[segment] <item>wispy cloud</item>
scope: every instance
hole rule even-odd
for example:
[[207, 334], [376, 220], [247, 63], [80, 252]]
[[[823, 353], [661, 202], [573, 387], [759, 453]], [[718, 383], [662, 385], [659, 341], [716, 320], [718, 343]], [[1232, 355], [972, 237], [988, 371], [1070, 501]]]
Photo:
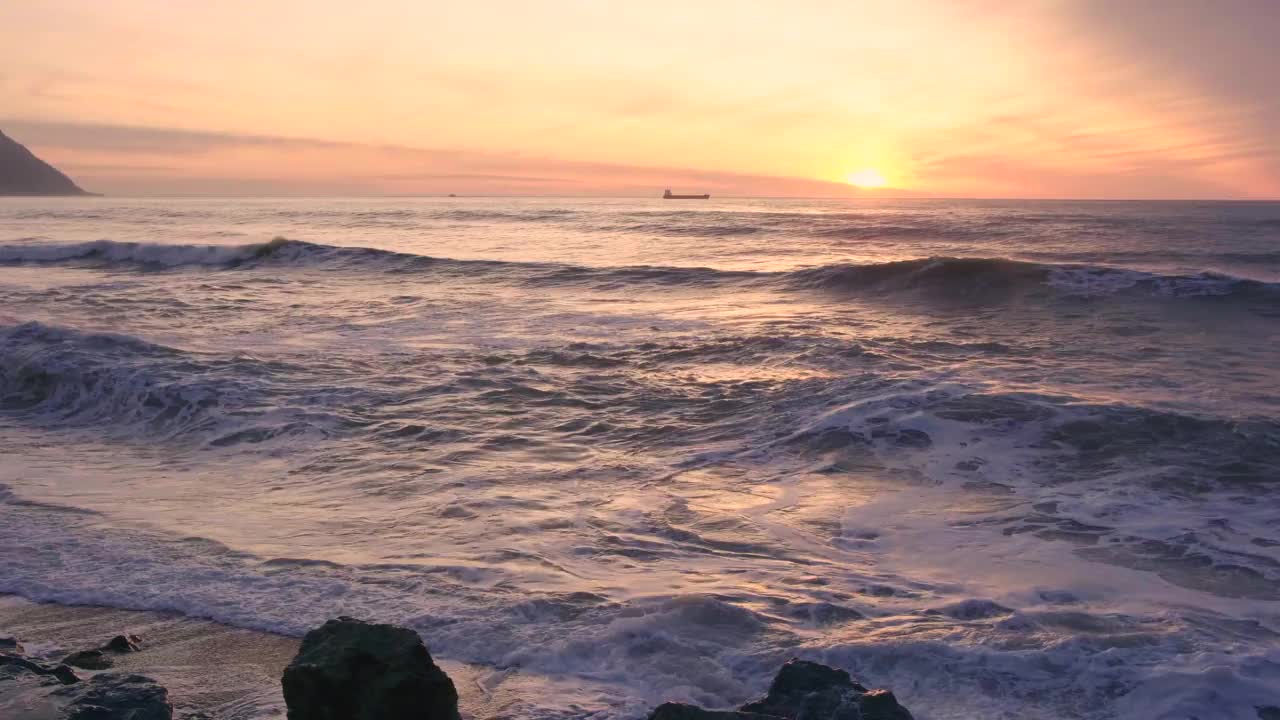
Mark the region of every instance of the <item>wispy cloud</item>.
[[[1081, 0], [1017, 3], [988, 0], [910, 0], [892, 3], [764, 0], [747, 8], [730, 0], [657, 0], [641, 5], [501, 0], [480, 4], [374, 0], [356, 10], [347, 4], [297, 1], [157, 4], [148, 0], [49, 1], [0, 4], [1, 107], [20, 117], [5, 126], [62, 159], [91, 165], [175, 166], [174, 188], [199, 186], [198, 178], [215, 178], [220, 189], [238, 171], [248, 181], [310, 192], [326, 185], [399, 193], [459, 183], [496, 192], [620, 191], [690, 182], [717, 192], [833, 195], [850, 192], [839, 179], [868, 166], [914, 192], [955, 196], [1020, 195], [1138, 197], [1278, 197], [1280, 188], [1280, 96], [1271, 88], [1280, 72], [1280, 16], [1272, 0], [1197, 2]], [[140, 176], [130, 187], [152, 187]]]
[[225, 193], [241, 179], [251, 191], [278, 194], [391, 194], [438, 193], [454, 191], [500, 193], [558, 192], [597, 194], [656, 192], [670, 185], [742, 195], [847, 196], [859, 192], [842, 183], [701, 169], [568, 160], [543, 155], [425, 148], [206, 131], [71, 123], [9, 118], [0, 120], [0, 126], [101, 192], [183, 194]]

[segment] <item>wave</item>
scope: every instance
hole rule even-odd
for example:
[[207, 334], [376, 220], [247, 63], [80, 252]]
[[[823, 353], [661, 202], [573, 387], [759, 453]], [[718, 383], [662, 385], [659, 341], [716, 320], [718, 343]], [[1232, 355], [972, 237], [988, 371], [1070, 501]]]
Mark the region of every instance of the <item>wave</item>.
[[163, 371], [165, 366], [181, 360], [179, 351], [128, 336], [87, 332], [30, 322], [0, 330], [0, 409], [26, 417], [42, 425], [69, 427], [107, 423], [120, 427], [139, 423], [159, 425], [178, 433], [203, 424], [218, 405], [221, 393], [214, 383], [189, 380], [183, 382]]
[[429, 272], [460, 276], [507, 274], [514, 280], [537, 284], [625, 283], [700, 284], [767, 278], [773, 274], [694, 267], [634, 266], [607, 268], [551, 263], [453, 259], [356, 246], [333, 246], [278, 237], [269, 242], [235, 245], [192, 245], [103, 241], [69, 244], [30, 244], [0, 245], [0, 266], [47, 265], [129, 270], [236, 270], [269, 267], [317, 268], [394, 273]]
[[1275, 298], [1280, 291], [1280, 283], [1270, 283], [1208, 271], [1193, 274], [1173, 275], [1107, 266], [1038, 263], [1001, 258], [936, 257], [867, 265], [835, 264], [789, 272], [790, 283], [799, 287], [832, 291], [930, 291], [953, 295], [987, 295], [1033, 289], [1050, 289], [1069, 296], [1096, 297], [1119, 294], [1128, 291], [1168, 297], [1231, 296]]
[[195, 266], [217, 267], [228, 266], [266, 257], [298, 245], [283, 238], [277, 238], [269, 242], [239, 245], [199, 245], [129, 242], [103, 240], [80, 243], [58, 244], [31, 243], [0, 245], [0, 265], [59, 265], [134, 266], [171, 268]]
[[1068, 252], [1064, 251], [1030, 251], [1021, 253], [1022, 257], [1041, 262], [1080, 265], [1093, 265], [1113, 263], [1122, 263], [1136, 265], [1178, 263], [1203, 266], [1226, 265], [1245, 265], [1272, 266], [1280, 263], [1280, 251], [1238, 252], [1209, 251], [1192, 253], [1161, 249], [1147, 250], [1104, 250]]
[[[1146, 406], [1136, 403], [1091, 401], [1071, 395], [999, 391], [946, 382], [898, 381], [883, 379], [870, 388], [860, 385], [855, 392], [837, 384], [830, 403], [812, 403], [812, 391], [798, 401], [810, 403], [813, 418], [775, 440], [777, 445], [827, 451], [838, 438], [840, 447], [856, 444], [864, 447], [888, 439], [895, 446], [904, 446], [904, 438], [915, 447], [942, 449], [959, 455], [985, 453], [981, 447], [941, 447], [960, 436], [942, 427], [949, 423], [963, 425], [970, 432], [1014, 437], [1037, 452], [1041, 462], [1051, 455], [1078, 472], [1083, 466], [1097, 469], [1114, 464], [1147, 462], [1153, 467], [1168, 466], [1182, 481], [1195, 475], [1216, 485], [1273, 485], [1280, 466], [1280, 422], [1267, 417], [1233, 417]], [[1041, 465], [1037, 481], [1057, 481], [1047, 464]], [[1147, 478], [1157, 482], [1157, 473]]]
[[217, 447], [308, 433], [325, 433], [330, 419], [322, 412], [273, 408], [272, 397], [278, 393], [268, 381], [289, 368], [247, 357], [227, 358], [190, 353], [126, 335], [88, 332], [34, 322], [0, 328], [0, 412], [34, 426], [62, 429], [91, 428], [125, 440], [141, 437], [186, 440]]
[[594, 230], [606, 232], [623, 232], [640, 234], [659, 235], [669, 237], [729, 237], [751, 235], [763, 232], [765, 228], [759, 226], [739, 223], [713, 224], [700, 224], [649, 222], [637, 222], [625, 224], [597, 225]]
[[459, 208], [446, 210], [430, 214], [431, 218], [461, 222], [555, 222], [575, 218], [578, 214], [575, 210], [552, 208], [524, 211], [468, 209]]
[[943, 257], [907, 260], [873, 264], [832, 264], [791, 272], [789, 280], [793, 285], [806, 288], [832, 290], [902, 289], [922, 288], [961, 290], [1000, 287], [1004, 288], [1042, 282], [1046, 276], [1045, 267], [1034, 264], [1004, 259]]
[[[748, 452], [773, 464], [788, 462], [825, 474], [860, 474], [872, 469], [903, 483], [957, 487], [1035, 499], [1030, 508], [1012, 506], [981, 521], [1009, 536], [1028, 534], [1043, 540], [1073, 544], [1081, 558], [1156, 574], [1170, 584], [1223, 597], [1274, 601], [1280, 598], [1280, 564], [1259, 554], [1259, 547], [1270, 547], [1266, 528], [1270, 520], [1259, 499], [1273, 496], [1280, 466], [1280, 424], [1272, 417], [1211, 414], [1117, 401], [1091, 401], [1077, 396], [1008, 392], [956, 383], [907, 382], [854, 399], [818, 404], [796, 414], [804, 420], [790, 423], [791, 434], [755, 444]], [[1171, 526], [1164, 514], [1184, 511], [1190, 499], [1198, 508]], [[1217, 529], [1232, 516], [1229, 534]]]
[[543, 285], [589, 284], [604, 288], [632, 285], [717, 285], [741, 283], [764, 284], [781, 289], [844, 292], [932, 291], [951, 295], [981, 295], [1045, 287], [1067, 295], [1097, 297], [1132, 291], [1168, 297], [1236, 296], [1254, 299], [1280, 297], [1280, 284], [1209, 271], [1185, 274], [1167, 274], [1105, 265], [1037, 262], [1003, 258], [971, 257], [934, 257], [867, 264], [836, 263], [788, 271], [737, 271], [703, 267], [645, 266], [602, 267], [552, 263], [452, 259], [366, 247], [326, 245], [278, 237], [269, 242], [235, 245], [200, 245], [99, 241], [72, 244], [36, 243], [0, 245], [0, 265], [63, 265], [113, 269], [169, 270], [188, 269], [230, 270], [264, 266], [393, 272], [437, 272], [456, 276], [507, 275], [512, 281]]

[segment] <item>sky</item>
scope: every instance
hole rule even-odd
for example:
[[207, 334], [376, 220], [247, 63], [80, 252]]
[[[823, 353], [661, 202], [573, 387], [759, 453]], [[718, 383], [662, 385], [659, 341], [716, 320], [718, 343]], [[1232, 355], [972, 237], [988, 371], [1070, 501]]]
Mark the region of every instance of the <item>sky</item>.
[[832, 197], [884, 194], [959, 197], [1181, 198], [1280, 199], [1280, 0], [644, 0], [640, 3], [593, 0], [6, 0], [0, 3], [0, 129], [67, 173], [88, 190], [117, 195], [400, 195], [425, 194], [652, 195], [664, 189], [725, 195]]

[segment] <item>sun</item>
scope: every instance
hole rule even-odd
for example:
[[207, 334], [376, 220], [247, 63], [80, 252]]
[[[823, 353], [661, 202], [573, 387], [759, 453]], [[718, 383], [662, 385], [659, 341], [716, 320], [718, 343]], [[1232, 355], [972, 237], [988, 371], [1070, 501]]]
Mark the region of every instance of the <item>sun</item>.
[[886, 181], [883, 175], [877, 170], [870, 168], [865, 168], [852, 173], [847, 176], [846, 181], [852, 185], [861, 188], [879, 188], [886, 186]]

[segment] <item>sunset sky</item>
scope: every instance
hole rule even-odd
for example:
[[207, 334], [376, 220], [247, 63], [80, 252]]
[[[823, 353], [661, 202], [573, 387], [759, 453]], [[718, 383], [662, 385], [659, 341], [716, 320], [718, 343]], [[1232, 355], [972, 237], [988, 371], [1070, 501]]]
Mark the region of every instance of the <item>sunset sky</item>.
[[0, 129], [66, 171], [87, 189], [113, 194], [651, 194], [664, 188], [735, 195], [835, 196], [874, 193], [975, 197], [1276, 198], [1280, 196], [1280, 6], [1276, 0], [883, 0], [645, 0], [639, 3], [572, 0], [447, 2], [427, 0], [8, 0], [0, 3]]

